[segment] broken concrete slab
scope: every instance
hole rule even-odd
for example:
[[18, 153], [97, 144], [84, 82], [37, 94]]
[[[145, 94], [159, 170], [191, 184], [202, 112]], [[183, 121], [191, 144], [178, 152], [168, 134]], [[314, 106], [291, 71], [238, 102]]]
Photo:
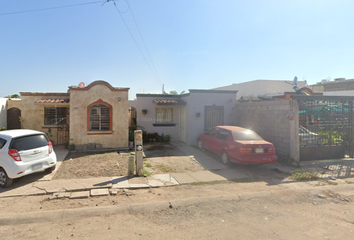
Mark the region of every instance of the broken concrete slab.
[[150, 177], [148, 179], [148, 185], [151, 187], [159, 187], [164, 186], [164, 183], [160, 181]]
[[165, 184], [163, 185], [179, 185], [178, 181], [176, 181], [176, 179], [172, 178], [174, 177], [170, 175], [172, 174], [157, 174], [152, 176], [157, 180], [161, 181]]
[[80, 191], [78, 192], [72, 192], [70, 197], [68, 198], [72, 199], [76, 199], [87, 198], [90, 196], [90, 191]]
[[109, 194], [109, 190], [106, 188], [102, 189], [91, 189], [90, 194], [92, 196], [108, 196]]

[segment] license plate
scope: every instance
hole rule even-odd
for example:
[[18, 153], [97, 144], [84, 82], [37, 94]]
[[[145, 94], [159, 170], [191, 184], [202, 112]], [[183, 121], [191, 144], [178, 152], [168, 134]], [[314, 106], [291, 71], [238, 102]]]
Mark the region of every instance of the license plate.
[[262, 148], [256, 148], [255, 151], [255, 153], [264, 153], [264, 149]]
[[32, 166], [32, 170], [34, 171], [42, 168], [42, 163], [38, 163], [40, 164], [36, 164]]

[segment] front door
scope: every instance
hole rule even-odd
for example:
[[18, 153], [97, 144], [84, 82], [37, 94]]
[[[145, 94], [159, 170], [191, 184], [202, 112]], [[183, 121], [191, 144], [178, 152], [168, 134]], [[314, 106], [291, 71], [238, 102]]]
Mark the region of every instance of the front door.
[[7, 128], [8, 130], [15, 129], [21, 129], [21, 123], [20, 119], [21, 115], [21, 110], [17, 108], [11, 108], [7, 110]]
[[180, 137], [180, 141], [185, 142], [186, 142], [186, 109], [184, 108], [180, 108], [179, 113], [179, 127]]

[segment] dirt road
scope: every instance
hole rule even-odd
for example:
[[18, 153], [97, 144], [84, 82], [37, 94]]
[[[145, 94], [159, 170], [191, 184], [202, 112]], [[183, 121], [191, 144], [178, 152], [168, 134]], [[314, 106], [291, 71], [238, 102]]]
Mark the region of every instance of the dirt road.
[[[278, 186], [272, 187], [266, 186], [262, 183], [224, 183], [222, 184], [194, 185], [123, 192], [116, 196], [99, 197], [77, 200], [70, 200], [66, 199], [49, 201], [44, 196], [4, 199], [0, 199], [0, 203], [2, 207], [2, 215], [25, 212], [49, 213], [54, 210], [63, 209], [92, 209], [103, 206], [112, 207], [134, 204], [146, 203], [144, 210], [136, 213], [109, 214], [102, 216], [89, 216], [80, 218], [73, 216], [54, 219], [33, 219], [34, 223], [19, 224], [13, 223], [9, 225], [4, 223], [0, 227], [0, 239], [4, 240], [29, 239], [150, 239], [353, 239], [354, 205], [352, 198], [328, 191], [302, 191], [287, 189]], [[149, 204], [172, 200], [172, 203], [185, 200], [191, 198], [198, 199], [190, 204], [172, 204], [171, 208], [166, 205], [163, 210], [155, 211], [149, 208]], [[241, 198], [225, 198], [212, 196], [236, 196], [240, 192], [251, 195]], [[272, 194], [263, 196], [256, 194], [266, 189], [272, 189]]]

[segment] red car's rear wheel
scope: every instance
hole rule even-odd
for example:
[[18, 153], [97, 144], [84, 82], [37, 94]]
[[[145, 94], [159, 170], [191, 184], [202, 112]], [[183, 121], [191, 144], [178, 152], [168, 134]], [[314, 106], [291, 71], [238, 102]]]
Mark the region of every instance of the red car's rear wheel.
[[226, 152], [224, 151], [222, 154], [221, 159], [224, 164], [227, 165], [230, 163], [230, 160]]

